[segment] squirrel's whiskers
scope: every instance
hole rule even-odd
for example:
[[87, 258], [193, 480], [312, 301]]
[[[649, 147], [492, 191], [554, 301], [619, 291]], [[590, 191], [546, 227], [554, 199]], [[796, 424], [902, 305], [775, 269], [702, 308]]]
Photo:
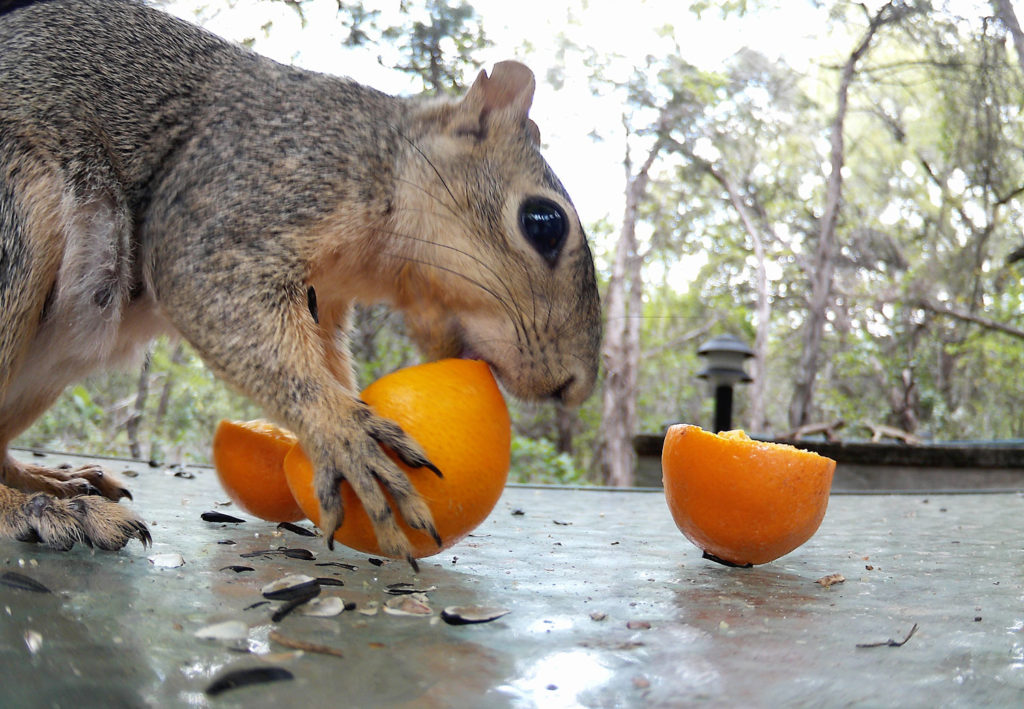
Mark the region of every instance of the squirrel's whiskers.
[[405, 558], [409, 547], [394, 514], [433, 534], [429, 511], [378, 443], [380, 431], [391, 431], [384, 445], [408, 460], [426, 459], [416, 442], [376, 416], [360, 401], [345, 336], [355, 302], [387, 302], [404, 313], [410, 335], [428, 357], [472, 356], [486, 361], [513, 396], [577, 404], [590, 393], [597, 374], [601, 314], [591, 253], [573, 204], [539, 152], [539, 131], [529, 116], [535, 84], [532, 72], [517, 62], [500, 62], [457, 99], [396, 98], [347, 80], [278, 64], [133, 0], [53, 0], [0, 2], [0, 490], [0, 535], [66, 549], [79, 542], [112, 549], [151, 538], [144, 522], [118, 500], [128, 493], [122, 482], [92, 466], [68, 473], [14, 460], [6, 448], [73, 380], [125, 360], [162, 331], [185, 338], [212, 371], [296, 434], [316, 468], [315, 483], [326, 533], [343, 518], [337, 484], [348, 479], [361, 499], [387, 552]]

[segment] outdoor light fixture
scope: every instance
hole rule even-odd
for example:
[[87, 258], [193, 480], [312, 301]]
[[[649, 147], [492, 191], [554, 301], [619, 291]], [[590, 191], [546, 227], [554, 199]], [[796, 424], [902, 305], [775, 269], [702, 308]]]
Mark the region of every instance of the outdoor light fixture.
[[719, 432], [731, 429], [733, 394], [733, 386], [738, 383], [746, 383], [753, 381], [744, 368], [744, 361], [753, 355], [753, 352], [744, 342], [734, 335], [728, 334], [712, 338], [699, 347], [697, 354], [708, 359], [706, 365], [696, 376], [709, 381], [715, 397], [715, 406], [714, 429]]

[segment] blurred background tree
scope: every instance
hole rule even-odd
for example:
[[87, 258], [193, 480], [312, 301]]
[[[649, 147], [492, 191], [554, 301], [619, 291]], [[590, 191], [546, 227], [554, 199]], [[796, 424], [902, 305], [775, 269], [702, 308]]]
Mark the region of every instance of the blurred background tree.
[[[588, 112], [547, 116], [541, 129], [560, 119], [595, 149], [572, 157], [605, 183], [621, 184], [621, 200], [583, 218], [592, 240], [606, 312], [606, 342], [599, 391], [577, 411], [513, 402], [513, 475], [517, 480], [629, 484], [633, 474], [631, 436], [681, 421], [710, 425], [712, 402], [696, 373], [698, 344], [716, 334], [732, 332], [752, 344], [754, 383], [737, 394], [737, 423], [758, 434], [784, 435], [799, 423], [845, 420], [844, 437], [866, 437], [866, 423], [887, 424], [933, 440], [1024, 438], [1020, 375], [1024, 362], [1024, 40], [1012, 2], [897, 1], [871, 4], [834, 0], [801, 2], [807, 34], [828, 38], [809, 59], [747, 46], [711, 66], [693, 54], [693, 21], [751, 27], [779, 7], [769, 0], [665, 3], [664, 20], [634, 30], [643, 52], [630, 55], [620, 33], [596, 32], [610, 7], [581, 0], [564, 0], [518, 39], [518, 52], [548, 84], [539, 90], [599, 102], [610, 122]], [[69, 389], [55, 407], [17, 441], [18, 445], [176, 461], [207, 461], [213, 427], [220, 418], [255, 418], [260, 412], [214, 380], [186, 345], [160, 340], [136, 371], [94, 377]], [[326, 14], [338, 28], [337, 53], [366, 52], [413, 93], [450, 94], [467, 85], [487, 62], [502, 27], [488, 23], [488, 4], [456, 1], [171, 0], [161, 3], [206, 25], [235, 8], [253, 21], [231, 37], [261, 50], [264, 42], [285, 35], [284, 16], [307, 28]], [[361, 384], [419, 359], [396, 315], [377, 305], [356, 311], [351, 343]]]

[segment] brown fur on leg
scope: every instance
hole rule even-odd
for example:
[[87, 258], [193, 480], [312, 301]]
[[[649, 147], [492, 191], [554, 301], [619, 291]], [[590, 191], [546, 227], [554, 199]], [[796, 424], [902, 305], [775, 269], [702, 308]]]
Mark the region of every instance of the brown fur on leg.
[[0, 482], [23, 492], [44, 492], [59, 498], [67, 498], [84, 495], [97, 495], [116, 501], [126, 497], [132, 500], [132, 495], [120, 477], [95, 464], [86, 465], [71, 469], [49, 468], [25, 462], [16, 461], [8, 456], [0, 465]]

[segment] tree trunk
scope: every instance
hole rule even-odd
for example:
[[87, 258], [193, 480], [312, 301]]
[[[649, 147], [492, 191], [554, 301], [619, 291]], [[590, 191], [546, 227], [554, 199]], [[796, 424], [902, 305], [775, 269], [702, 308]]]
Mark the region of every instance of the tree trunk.
[[[157, 409], [154, 418], [154, 426], [159, 426], [163, 421], [169, 408], [171, 394], [175, 380], [174, 372], [171, 371], [166, 374], [162, 387]], [[173, 365], [180, 365], [184, 359], [184, 344], [178, 343], [172, 353], [170, 360]]]
[[767, 345], [771, 311], [768, 287], [765, 246], [762, 233], [755, 223], [749, 209], [730, 178], [710, 163], [691, 155], [692, 158], [726, 190], [730, 203], [737, 212], [745, 231], [751, 240], [756, 263], [755, 271], [756, 317], [756, 325], [751, 374], [752, 381], [749, 389], [750, 407], [747, 429], [756, 432], [764, 432], [767, 427], [765, 403], [765, 396]]
[[[641, 265], [636, 235], [637, 209], [644, 196], [649, 182], [649, 171], [666, 142], [659, 137], [636, 174], [631, 174], [628, 157], [626, 161], [627, 188], [622, 227], [616, 247], [612, 271], [605, 299], [606, 325], [602, 356], [605, 370], [602, 406], [602, 438], [599, 450], [600, 471], [605, 485], [627, 487], [634, 483], [635, 466], [632, 438], [637, 428], [636, 398], [640, 324], [642, 300]], [[668, 114], [664, 110], [659, 124], [667, 128]]]
[[577, 413], [576, 409], [568, 407], [560, 403], [555, 403], [555, 419], [557, 435], [556, 445], [558, 453], [563, 453], [572, 454], [574, 450], [574, 441], [575, 425], [577, 418]]
[[1013, 7], [1011, 0], [991, 0], [996, 16], [1007, 28], [1010, 33], [1013, 42], [1020, 66], [1024, 71], [1024, 35]]
[[632, 315], [628, 309], [632, 299], [634, 264], [638, 263], [635, 227], [638, 202], [646, 186], [646, 175], [630, 178], [622, 227], [616, 247], [614, 262], [605, 300], [607, 321], [603, 349], [605, 373], [602, 407], [602, 441], [600, 455], [600, 465], [604, 484], [622, 487], [631, 486], [634, 475], [634, 464], [631, 438], [636, 428], [636, 363], [631, 357], [629, 321]]
[[139, 431], [144, 413], [145, 403], [148, 396], [151, 361], [151, 356], [147, 353], [141, 368], [137, 384], [137, 391], [133, 410], [126, 422], [125, 426], [128, 437], [131, 457], [135, 459], [142, 459], [141, 444], [139, 438]]
[[807, 317], [803, 333], [803, 344], [795, 375], [796, 379], [789, 410], [789, 427], [794, 430], [809, 423], [815, 382], [820, 364], [820, 356], [825, 326], [831, 301], [837, 248], [836, 229], [842, 195], [842, 171], [845, 159], [844, 124], [848, 108], [848, 95], [858, 62], [866, 53], [877, 30], [883, 25], [897, 20], [909, 12], [906, 7], [889, 2], [870, 18], [866, 31], [841, 68], [836, 101], [836, 112], [830, 127], [830, 172], [827, 183], [825, 210], [821, 220], [819, 236], [809, 275], [811, 286]]

